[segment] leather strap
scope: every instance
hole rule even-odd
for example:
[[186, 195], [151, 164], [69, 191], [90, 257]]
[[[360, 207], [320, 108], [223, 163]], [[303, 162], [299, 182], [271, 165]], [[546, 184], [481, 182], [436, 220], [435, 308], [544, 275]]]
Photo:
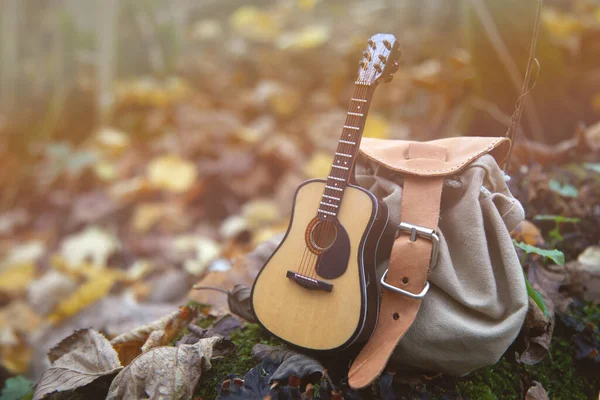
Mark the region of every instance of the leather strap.
[[[373, 334], [352, 364], [349, 373], [349, 384], [354, 389], [360, 389], [370, 384], [383, 370], [397, 344], [415, 320], [421, 301], [391, 290], [384, 287], [378, 321]], [[388, 272], [385, 280], [388, 284], [416, 294], [421, 292], [426, 284], [431, 260], [432, 242], [425, 238], [416, 237], [415, 241], [411, 241], [411, 235], [401, 232], [395, 241], [391, 253]], [[437, 230], [439, 217], [443, 177], [427, 177], [405, 174], [401, 207], [401, 221], [407, 223]], [[412, 142], [408, 149], [407, 159], [416, 159], [445, 160], [447, 151], [442, 147], [424, 143]]]

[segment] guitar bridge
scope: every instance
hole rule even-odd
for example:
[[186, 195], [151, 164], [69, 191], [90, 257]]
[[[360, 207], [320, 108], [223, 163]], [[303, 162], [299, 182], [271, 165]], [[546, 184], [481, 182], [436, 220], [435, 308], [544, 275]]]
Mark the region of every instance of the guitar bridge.
[[327, 292], [332, 292], [333, 285], [326, 282], [305, 276], [292, 271], [287, 270], [286, 277], [290, 279], [299, 285], [309, 290], [319, 290]]

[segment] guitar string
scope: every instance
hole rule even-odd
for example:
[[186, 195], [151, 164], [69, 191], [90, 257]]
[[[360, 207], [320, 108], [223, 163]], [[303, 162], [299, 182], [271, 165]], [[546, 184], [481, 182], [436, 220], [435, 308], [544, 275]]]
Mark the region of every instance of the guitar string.
[[[342, 135], [342, 140], [354, 141], [354, 144], [338, 142], [338, 152], [346, 154], [353, 154], [353, 158], [359, 153], [357, 148], [358, 142], [358, 134], [359, 130], [351, 130], [347, 139]], [[335, 221], [325, 220], [325, 227], [321, 227], [320, 231], [317, 234], [317, 243], [328, 238], [330, 234], [334, 234], [336, 229], [337, 224]], [[316, 255], [311, 252], [308, 263], [309, 273], [309, 277], [316, 279], [322, 259], [319, 256], [323, 254]], [[355, 89], [353, 98], [357, 98], [364, 99], [368, 93], [369, 86], [361, 86]], [[347, 125], [352, 126], [357, 126], [360, 122], [360, 116], [351, 115], [347, 120]], [[342, 178], [344, 174], [343, 172], [338, 172], [332, 167], [331, 176]], [[357, 105], [355, 111], [352, 104], [355, 100], [351, 100], [350, 112], [359, 112], [361, 105]], [[347, 180], [344, 186], [344, 190], [349, 181], [351, 169], [347, 169]], [[338, 215], [341, 207], [341, 200], [343, 196], [341, 196], [336, 215]], [[309, 268], [314, 262], [314, 268]], [[352, 167], [354, 160], [352, 160], [350, 164]], [[328, 191], [325, 187], [324, 194]], [[333, 165], [335, 165], [335, 156]]]

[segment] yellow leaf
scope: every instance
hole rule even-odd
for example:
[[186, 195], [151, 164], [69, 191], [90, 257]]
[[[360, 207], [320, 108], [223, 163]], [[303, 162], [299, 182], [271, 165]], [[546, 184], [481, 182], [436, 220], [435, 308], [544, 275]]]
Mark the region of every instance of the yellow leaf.
[[166, 212], [165, 205], [159, 203], [157, 204], [142, 204], [137, 207], [136, 208], [132, 217], [132, 227], [134, 231], [138, 233], [142, 233], [146, 232], [152, 228], [161, 218]]
[[259, 41], [268, 41], [278, 36], [280, 31], [280, 26], [277, 18], [273, 15], [267, 12], [261, 10], [253, 6], [243, 6], [234, 11], [230, 17], [229, 22], [232, 28], [240, 35], [247, 38]]
[[24, 292], [27, 288], [29, 284], [35, 277], [35, 266], [31, 263], [27, 263], [25, 264], [20, 264], [14, 265], [5, 269], [0, 272], [0, 292], [4, 292], [9, 294], [14, 295]]
[[283, 36], [278, 42], [279, 47], [283, 48], [302, 49], [310, 49], [319, 47], [327, 42], [331, 36], [331, 31], [329, 27], [322, 25], [312, 25], [305, 28], [294, 34]]
[[364, 136], [374, 138], [385, 139], [389, 137], [390, 131], [390, 125], [388, 121], [383, 117], [377, 114], [370, 114], [367, 118], [364, 130]]
[[108, 182], [113, 181], [118, 177], [117, 171], [114, 165], [107, 161], [100, 161], [95, 164], [93, 168], [95, 173], [97, 177], [103, 181]]
[[276, 202], [269, 200], [254, 200], [245, 204], [242, 208], [242, 213], [246, 220], [248, 226], [252, 229], [267, 225], [277, 221], [280, 217], [279, 209]]
[[103, 128], [96, 134], [94, 142], [98, 147], [99, 149], [112, 156], [117, 156], [121, 154], [128, 148], [130, 144], [130, 140], [127, 134], [112, 128]]
[[327, 153], [316, 153], [304, 168], [304, 172], [308, 178], [321, 178], [326, 177], [329, 172], [330, 171], [333, 159], [332, 155]]
[[297, 3], [299, 8], [303, 10], [304, 11], [311, 11], [314, 9], [315, 5], [319, 3], [322, 0], [298, 0]]
[[550, 8], [544, 8], [542, 11], [542, 21], [546, 29], [559, 38], [567, 38], [575, 34], [582, 32], [585, 28], [583, 22], [575, 16], [567, 13], [563, 13]]
[[165, 155], [156, 158], [151, 161], [147, 168], [147, 175], [151, 184], [157, 188], [168, 191], [178, 193], [186, 192], [194, 184], [197, 175], [196, 168], [194, 164], [176, 155]]
[[48, 317], [48, 321], [53, 324], [57, 324], [64, 320], [69, 318], [98, 300], [106, 296], [117, 279], [117, 275], [108, 270], [103, 270], [87, 282], [83, 284], [71, 295], [59, 304], [53, 312]]
[[12, 346], [4, 345], [0, 345], [0, 362], [5, 368], [13, 374], [22, 374], [28, 371], [30, 363], [33, 357], [33, 349], [27, 344], [25, 340], [18, 338], [18, 343]]

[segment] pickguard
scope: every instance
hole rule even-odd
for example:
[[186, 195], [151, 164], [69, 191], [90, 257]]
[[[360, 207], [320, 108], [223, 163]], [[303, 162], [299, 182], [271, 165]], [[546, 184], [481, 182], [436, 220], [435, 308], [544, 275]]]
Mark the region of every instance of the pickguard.
[[317, 263], [317, 274], [321, 277], [327, 279], [334, 279], [343, 275], [348, 267], [351, 249], [350, 248], [350, 240], [347, 231], [339, 221], [337, 223], [337, 236], [335, 241], [331, 247], [321, 254], [319, 256]]

